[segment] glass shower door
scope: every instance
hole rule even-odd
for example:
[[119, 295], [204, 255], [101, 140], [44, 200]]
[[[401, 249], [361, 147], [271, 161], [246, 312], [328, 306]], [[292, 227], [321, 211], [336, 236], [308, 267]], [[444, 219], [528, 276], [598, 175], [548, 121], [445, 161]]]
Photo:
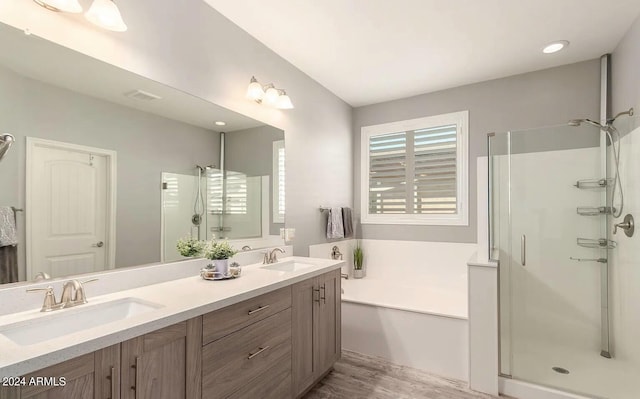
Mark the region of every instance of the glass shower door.
[[607, 245], [613, 245], [607, 239], [606, 178], [606, 158], [600, 144], [600, 130], [592, 126], [558, 126], [549, 128], [511, 132], [496, 137], [496, 141], [503, 140], [506, 148], [492, 162], [501, 165], [499, 192], [508, 194], [498, 215], [501, 228], [500, 257], [501, 347], [501, 371], [514, 378], [571, 391], [605, 396], [603, 388], [606, 379], [616, 379], [607, 370], [609, 360], [600, 354], [609, 350]]

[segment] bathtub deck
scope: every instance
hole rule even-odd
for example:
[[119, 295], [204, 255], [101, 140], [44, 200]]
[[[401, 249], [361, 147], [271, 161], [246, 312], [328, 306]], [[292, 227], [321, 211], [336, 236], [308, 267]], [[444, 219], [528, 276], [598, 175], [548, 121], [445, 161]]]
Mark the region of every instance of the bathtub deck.
[[465, 382], [440, 377], [407, 367], [395, 365], [379, 358], [364, 355], [349, 351], [343, 351], [342, 359], [336, 363], [335, 370], [324, 379], [306, 395], [304, 399], [405, 399], [413, 398], [428, 399], [489, 399], [495, 397], [470, 391]]

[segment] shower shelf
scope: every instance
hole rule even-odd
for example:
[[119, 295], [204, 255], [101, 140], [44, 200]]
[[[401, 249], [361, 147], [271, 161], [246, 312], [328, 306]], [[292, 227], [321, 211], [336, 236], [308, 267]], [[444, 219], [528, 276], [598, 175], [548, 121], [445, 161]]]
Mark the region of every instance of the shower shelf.
[[607, 178], [603, 178], [599, 179], [592, 179], [578, 180], [573, 186], [582, 189], [590, 189], [605, 188], [613, 182], [613, 179]]
[[577, 213], [578, 215], [587, 216], [611, 215], [612, 211], [611, 207], [607, 207], [601, 206], [603, 207], [578, 207], [577, 209]]
[[570, 257], [570, 261], [571, 260], [579, 262], [591, 262], [604, 263], [608, 263], [608, 260], [605, 258], [580, 258]]
[[608, 249], [612, 249], [616, 248], [617, 244], [615, 241], [604, 239], [597, 239], [577, 238], [577, 245], [587, 248]]

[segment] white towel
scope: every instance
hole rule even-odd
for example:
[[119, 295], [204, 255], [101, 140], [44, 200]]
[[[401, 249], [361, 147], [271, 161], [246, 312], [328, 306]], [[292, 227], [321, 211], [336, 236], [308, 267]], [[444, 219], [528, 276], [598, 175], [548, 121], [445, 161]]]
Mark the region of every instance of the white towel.
[[338, 208], [331, 208], [329, 211], [327, 226], [327, 239], [333, 239], [344, 238], [344, 229], [342, 213], [342, 208], [336, 207]]
[[0, 209], [0, 247], [17, 245], [18, 242], [16, 225], [15, 220], [15, 214], [12, 207], [6, 206], [2, 206]]

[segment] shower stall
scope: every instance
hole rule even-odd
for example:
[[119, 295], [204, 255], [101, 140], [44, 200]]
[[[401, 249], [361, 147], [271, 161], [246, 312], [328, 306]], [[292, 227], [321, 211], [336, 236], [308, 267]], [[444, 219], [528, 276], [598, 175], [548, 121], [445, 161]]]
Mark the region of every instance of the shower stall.
[[640, 185], [636, 184], [640, 169], [640, 121], [638, 117], [625, 114], [605, 126], [586, 120], [574, 120], [562, 125], [537, 129], [490, 134], [488, 138], [490, 197], [490, 256], [499, 262], [500, 372], [505, 377], [591, 397], [625, 399], [640, 397], [640, 256], [640, 234], [633, 235], [633, 216], [640, 214]]
[[232, 171], [222, 171], [211, 166], [205, 167], [196, 166], [194, 173], [162, 173], [162, 253], [161, 260], [165, 262], [183, 259], [177, 251], [176, 246], [177, 240], [184, 237], [191, 237], [199, 240], [260, 238], [263, 234], [263, 213], [268, 196], [264, 191], [264, 176], [249, 176], [243, 173]]

